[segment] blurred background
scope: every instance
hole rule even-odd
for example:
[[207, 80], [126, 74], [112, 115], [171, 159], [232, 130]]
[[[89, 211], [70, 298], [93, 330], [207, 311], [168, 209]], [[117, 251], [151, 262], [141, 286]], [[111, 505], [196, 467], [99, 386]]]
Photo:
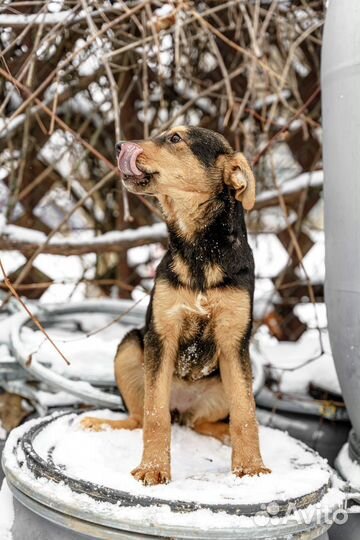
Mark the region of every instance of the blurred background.
[[[145, 200], [123, 192], [115, 166], [114, 143], [119, 139], [143, 139], [176, 124], [200, 125], [223, 133], [235, 149], [243, 151], [255, 169], [259, 195], [255, 211], [249, 217], [249, 227], [258, 257], [257, 272], [262, 292], [267, 291], [269, 303], [262, 314], [279, 338], [297, 339], [304, 329], [293, 309], [296, 303], [311, 300], [310, 281], [315, 299], [323, 300], [322, 221], [321, 191], [322, 179], [319, 72], [324, 2], [319, 1], [189, 2], [105, 2], [81, 1], [35, 1], [3, 2], [0, 12], [1, 67], [0, 78], [0, 169], [1, 253], [6, 270], [22, 295], [47, 301], [103, 295], [127, 298], [140, 286], [147, 288], [162, 249], [157, 228], [153, 233], [140, 229], [140, 236], [122, 246], [121, 235], [107, 241], [106, 232], [145, 227], [159, 221], [154, 199]], [[145, 250], [132, 252], [132, 245], [149, 245]]]
[[4, 1], [0, 8], [0, 217], [1, 301], [3, 313], [14, 299], [8, 282], [29, 305], [78, 302], [87, 298], [135, 300], [140, 305], [147, 300], [156, 267], [166, 247], [166, 230], [155, 200], [124, 193], [116, 167], [114, 144], [117, 140], [147, 138], [175, 124], [200, 125], [223, 133], [235, 149], [243, 151], [255, 170], [258, 194], [255, 209], [246, 217], [256, 265], [255, 320], [252, 357], [265, 369], [266, 385], [257, 403], [273, 415], [286, 403], [287, 412], [306, 412], [315, 422], [308, 438], [314, 447], [320, 440], [318, 424], [330, 420], [347, 418], [329, 347], [323, 289], [324, 277], [323, 184], [321, 130], [320, 56], [326, 0], [180, 1], [110, 1], [85, 0], [43, 1]]

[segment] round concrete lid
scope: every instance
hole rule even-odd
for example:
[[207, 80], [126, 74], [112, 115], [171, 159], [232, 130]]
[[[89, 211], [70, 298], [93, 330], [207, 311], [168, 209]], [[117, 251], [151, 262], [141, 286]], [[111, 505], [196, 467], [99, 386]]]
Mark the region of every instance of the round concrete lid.
[[[338, 507], [343, 499], [342, 494], [330, 487], [331, 471], [324, 460], [309, 448], [282, 432], [268, 428], [261, 428], [260, 437], [264, 461], [273, 471], [271, 475], [237, 478], [230, 473], [231, 450], [214, 439], [198, 435], [188, 428], [173, 426], [172, 457], [173, 480], [167, 485], [145, 487], [134, 479], [129, 472], [141, 458], [142, 436], [141, 430], [129, 431], [125, 430], [96, 432], [82, 431], [80, 424], [81, 415], [73, 413], [61, 413], [39, 420], [31, 421], [11, 433], [4, 452], [3, 465], [11, 487], [22, 502], [45, 517], [69, 527], [79, 527], [82, 522], [113, 531], [130, 531], [137, 534], [183, 538], [271, 538], [271, 533], [278, 539], [280, 531], [286, 534], [308, 530], [324, 531], [323, 506], [329, 523], [329, 507]], [[121, 413], [99, 411], [90, 413], [105, 417], [120, 417]], [[299, 521], [299, 509], [306, 514]], [[100, 536], [100, 538], [114, 538], [118, 536]]]

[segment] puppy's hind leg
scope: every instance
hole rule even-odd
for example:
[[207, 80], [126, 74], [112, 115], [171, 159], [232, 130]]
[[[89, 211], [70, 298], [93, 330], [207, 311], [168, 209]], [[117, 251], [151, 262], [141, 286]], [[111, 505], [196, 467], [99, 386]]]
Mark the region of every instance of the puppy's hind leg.
[[194, 431], [202, 435], [214, 437], [224, 444], [226, 445], [230, 445], [230, 438], [229, 423], [220, 421], [216, 422], [200, 421], [193, 426]]
[[121, 396], [129, 412], [129, 418], [122, 420], [117, 420], [103, 419], [95, 417], [86, 417], [82, 419], [81, 425], [84, 429], [94, 431], [101, 431], [108, 428], [113, 429], [136, 429], [142, 427], [144, 403], [144, 378], [143, 361], [144, 353], [142, 332], [138, 330], [131, 330], [124, 338], [118, 347], [115, 359], [115, 378]]
[[230, 445], [230, 440], [229, 423], [225, 421], [229, 415], [229, 406], [222, 382], [219, 376], [208, 379], [202, 380], [192, 384], [195, 392], [197, 391], [199, 397], [191, 411], [192, 429], [202, 435], [214, 437], [224, 444]]

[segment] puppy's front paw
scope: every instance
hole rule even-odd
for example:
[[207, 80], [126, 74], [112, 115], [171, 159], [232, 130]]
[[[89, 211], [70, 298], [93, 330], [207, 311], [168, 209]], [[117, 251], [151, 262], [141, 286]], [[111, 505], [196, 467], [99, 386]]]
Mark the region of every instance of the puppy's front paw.
[[85, 430], [92, 431], [97, 431], [95, 432], [103, 431], [105, 427], [105, 421], [95, 417], [86, 417], [82, 419], [80, 423], [81, 427]]
[[142, 465], [142, 464], [132, 471], [132, 475], [139, 481], [142, 481], [144, 485], [149, 485], [166, 484], [171, 480], [171, 476], [170, 471], [168, 467], [162, 467], [159, 465]]
[[250, 465], [250, 464], [246, 466], [235, 467], [232, 472], [238, 477], [241, 478], [247, 475], [248, 476], [258, 476], [262, 474], [270, 474], [272, 471], [268, 468], [263, 465]]

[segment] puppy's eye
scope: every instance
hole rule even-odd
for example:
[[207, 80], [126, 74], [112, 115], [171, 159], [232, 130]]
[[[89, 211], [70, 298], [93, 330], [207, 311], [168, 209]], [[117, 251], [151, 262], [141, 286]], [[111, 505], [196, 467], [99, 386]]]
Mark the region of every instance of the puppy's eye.
[[175, 144], [180, 142], [182, 140], [181, 136], [177, 133], [175, 133], [169, 138], [170, 142]]

